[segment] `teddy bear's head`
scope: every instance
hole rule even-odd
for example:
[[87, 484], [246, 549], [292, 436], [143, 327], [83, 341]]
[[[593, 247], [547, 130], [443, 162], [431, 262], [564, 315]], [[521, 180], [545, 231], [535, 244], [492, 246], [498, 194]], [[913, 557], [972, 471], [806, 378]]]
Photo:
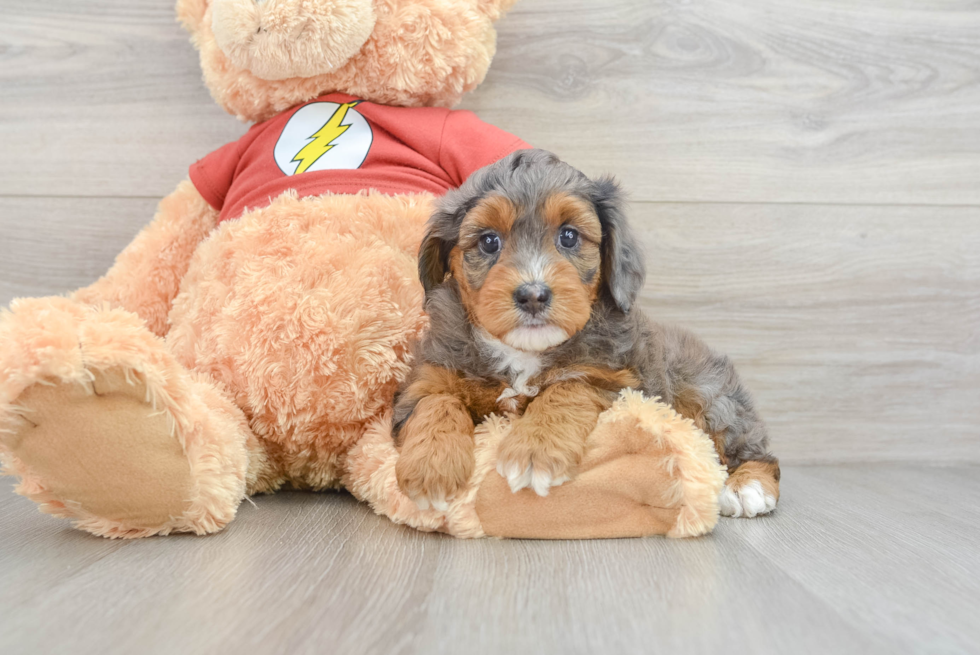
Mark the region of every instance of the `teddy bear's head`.
[[404, 106], [452, 106], [483, 80], [495, 50], [494, 21], [517, 0], [177, 0], [178, 17], [188, 30], [200, 52], [205, 81], [217, 101], [229, 112], [249, 121], [264, 120], [299, 103], [329, 92], [344, 92], [372, 102]]

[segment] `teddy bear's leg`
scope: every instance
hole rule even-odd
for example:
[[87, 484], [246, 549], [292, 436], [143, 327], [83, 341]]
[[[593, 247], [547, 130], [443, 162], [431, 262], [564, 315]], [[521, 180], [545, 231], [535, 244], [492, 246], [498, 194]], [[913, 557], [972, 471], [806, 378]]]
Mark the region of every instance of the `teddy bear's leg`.
[[108, 302], [111, 306], [124, 308], [139, 315], [156, 335], [163, 336], [167, 333], [169, 311], [198, 244], [211, 233], [217, 222], [218, 214], [201, 196], [191, 182], [185, 180], [167, 197], [162, 200], [154, 218], [117, 257], [113, 266], [102, 278], [88, 287], [76, 291], [73, 297], [80, 302], [94, 305]]
[[[167, 350], [163, 340], [149, 332], [139, 316], [121, 309], [98, 308], [63, 298], [17, 300], [0, 318], [0, 455], [6, 471], [22, 478], [16, 491], [40, 504], [42, 511], [74, 520], [78, 528], [107, 537], [137, 537], [174, 532], [210, 533], [219, 530], [232, 519], [250, 481], [256, 488], [269, 481], [267, 462], [241, 411], [210, 380], [183, 369]], [[250, 455], [256, 466], [248, 472]]]
[[[477, 487], [472, 502], [482, 532], [491, 536], [529, 538], [606, 538], [664, 534], [670, 537], [692, 537], [711, 532], [719, 517], [718, 497], [727, 476], [710, 439], [690, 421], [656, 399], [647, 399], [639, 392], [625, 390], [611, 408], [604, 412], [586, 441], [586, 452], [573, 480], [551, 490], [545, 499], [527, 489], [512, 493], [506, 480], [494, 471], [494, 461], [516, 423], [509, 424], [494, 417], [477, 428], [477, 464], [472, 484]], [[465, 521], [467, 506], [455, 508], [460, 516], [449, 516], [450, 531], [473, 523]]]

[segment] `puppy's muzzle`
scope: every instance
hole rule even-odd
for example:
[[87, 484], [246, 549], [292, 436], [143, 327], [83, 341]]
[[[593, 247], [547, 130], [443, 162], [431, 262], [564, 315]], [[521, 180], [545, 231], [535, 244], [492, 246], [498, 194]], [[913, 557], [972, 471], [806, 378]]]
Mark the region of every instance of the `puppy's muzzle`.
[[520, 285], [513, 293], [513, 297], [515, 305], [520, 311], [532, 317], [536, 317], [545, 312], [551, 303], [552, 297], [551, 289], [546, 285], [538, 283]]

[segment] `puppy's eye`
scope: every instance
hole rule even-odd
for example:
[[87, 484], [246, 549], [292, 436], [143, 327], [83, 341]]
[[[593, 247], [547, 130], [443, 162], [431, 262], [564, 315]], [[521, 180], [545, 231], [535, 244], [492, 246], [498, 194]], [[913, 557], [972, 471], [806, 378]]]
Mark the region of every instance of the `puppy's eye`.
[[479, 247], [482, 252], [486, 254], [494, 254], [500, 250], [500, 239], [498, 235], [491, 233], [487, 233], [479, 237]]
[[564, 227], [559, 231], [559, 242], [561, 246], [568, 249], [573, 248], [578, 244], [579, 238], [579, 234], [574, 228]]

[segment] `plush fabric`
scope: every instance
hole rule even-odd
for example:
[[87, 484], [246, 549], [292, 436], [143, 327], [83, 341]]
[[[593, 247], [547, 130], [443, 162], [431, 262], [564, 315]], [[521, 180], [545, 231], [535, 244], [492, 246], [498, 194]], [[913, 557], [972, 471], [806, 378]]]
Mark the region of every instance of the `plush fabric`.
[[[423, 106], [451, 107], [483, 80], [495, 51], [495, 31], [492, 24], [515, 0], [374, 0], [374, 31], [350, 59], [328, 72], [307, 77], [260, 77], [254, 70], [237, 66], [221, 48], [213, 30], [213, 8], [208, 1], [182, 0], [178, 4], [178, 15], [190, 31], [199, 50], [205, 81], [216, 101], [229, 112], [246, 121], [265, 120], [300, 103], [330, 92], [342, 92], [383, 104], [414, 107]], [[334, 0], [321, 0], [313, 3], [278, 3], [269, 19], [284, 22], [296, 20], [290, 13], [309, 5], [326, 6], [334, 4]], [[269, 66], [274, 71], [289, 64], [284, 59]], [[273, 51], [268, 56], [278, 59]]]
[[244, 493], [248, 462], [247, 424], [243, 414], [214, 383], [181, 367], [160, 338], [152, 334], [138, 316], [123, 309], [86, 305], [64, 298], [18, 300], [0, 318], [0, 435], [0, 456], [7, 471], [22, 478], [16, 491], [39, 503], [43, 512], [75, 520], [76, 526], [102, 536], [130, 537], [177, 532], [216, 532], [233, 518]]
[[665, 534], [671, 537], [693, 537], [711, 531], [718, 520], [718, 495], [728, 474], [715, 453], [712, 441], [692, 423], [656, 399], [645, 399], [640, 392], [624, 391], [615, 405], [600, 416], [599, 424], [588, 439], [585, 456], [575, 479], [551, 490], [544, 499], [528, 488], [512, 494], [505, 479], [495, 472], [497, 446], [509, 430], [511, 420], [492, 415], [476, 429], [476, 466], [466, 491], [453, 501], [445, 513], [434, 509], [421, 511], [398, 488], [394, 473], [398, 454], [390, 437], [390, 415], [386, 415], [371, 424], [351, 454], [344, 484], [352, 493], [395, 521], [418, 529], [447, 532], [459, 537], [474, 538], [488, 536], [522, 538], [568, 539], [630, 537]]
[[[0, 314], [0, 458], [4, 472], [21, 478], [16, 491], [37, 502], [42, 510], [99, 536], [129, 538], [178, 532], [211, 533], [226, 526], [247, 494], [270, 493], [284, 486], [312, 489], [344, 487], [396, 522], [464, 537], [498, 536], [564, 538], [702, 534], [714, 525], [723, 471], [707, 437], [664, 405], [628, 392], [602, 419], [592, 436], [579, 476], [541, 500], [527, 492], [512, 494], [495, 470], [496, 445], [509, 426], [508, 419], [492, 416], [476, 429], [477, 455], [473, 479], [445, 513], [421, 510], [400, 491], [394, 474], [398, 453], [389, 430], [392, 396], [409, 371], [412, 345], [426, 328], [416, 257], [433, 198], [428, 193], [388, 195], [376, 191], [303, 197], [290, 190], [224, 223], [191, 183], [182, 182], [101, 280], [66, 297], [17, 300]], [[206, 83], [223, 108], [247, 121], [263, 120], [312, 98], [337, 91], [368, 101], [410, 107], [452, 105], [483, 79], [494, 50], [494, 23], [513, 0], [267, 0], [178, 0], [176, 11], [199, 49]]]
[[421, 309], [423, 293], [417, 279], [415, 256], [430, 209], [431, 195], [394, 196], [372, 193], [297, 199], [289, 194], [277, 198], [270, 206], [222, 224], [200, 247], [184, 279], [184, 291], [176, 300], [170, 315], [173, 327], [167, 336], [168, 346], [181, 364], [223, 384], [240, 407], [247, 408], [252, 431], [271, 446], [268, 452], [282, 482], [319, 490], [338, 486], [346, 454], [363, 433], [364, 425], [389, 407], [395, 390], [407, 373], [410, 347], [427, 323]]

